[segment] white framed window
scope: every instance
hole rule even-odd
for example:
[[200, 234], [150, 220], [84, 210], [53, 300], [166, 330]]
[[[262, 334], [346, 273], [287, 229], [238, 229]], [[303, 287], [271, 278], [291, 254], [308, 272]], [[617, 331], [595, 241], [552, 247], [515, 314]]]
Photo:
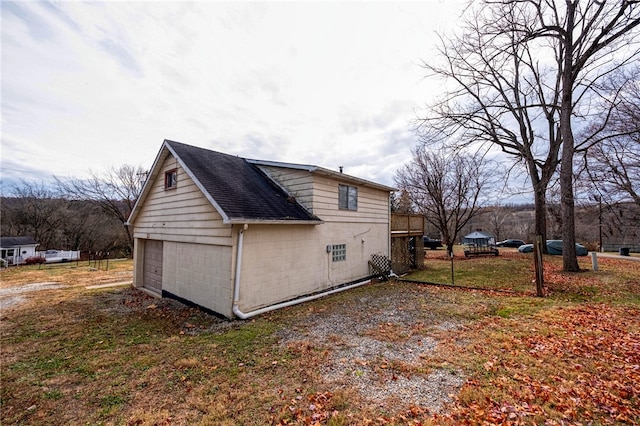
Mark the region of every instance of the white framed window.
[[346, 261], [346, 244], [338, 244], [332, 246], [332, 261], [335, 262], [342, 261]]
[[173, 169], [166, 172], [165, 171], [164, 190], [176, 188], [177, 186], [177, 169]]
[[339, 184], [339, 209], [352, 210], [357, 210], [358, 187]]

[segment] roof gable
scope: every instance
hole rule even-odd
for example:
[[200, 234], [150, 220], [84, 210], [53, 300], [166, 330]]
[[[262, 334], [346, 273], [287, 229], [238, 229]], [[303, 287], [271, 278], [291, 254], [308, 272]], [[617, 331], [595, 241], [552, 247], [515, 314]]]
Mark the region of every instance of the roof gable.
[[165, 140], [155, 159], [147, 180], [126, 224], [133, 224], [151, 190], [152, 186], [161, 176], [163, 161], [172, 154], [187, 174], [221, 216], [225, 224], [262, 223], [313, 224], [324, 223], [321, 219], [311, 213], [266, 173], [261, 168], [266, 165], [304, 170], [309, 172], [385, 191], [395, 191], [390, 187], [315, 166], [247, 159], [169, 140]]
[[249, 163], [243, 158], [176, 142], [166, 140], [165, 143], [202, 190], [214, 200], [217, 207], [223, 211], [223, 216], [230, 222], [265, 221], [319, 221], [255, 166]]

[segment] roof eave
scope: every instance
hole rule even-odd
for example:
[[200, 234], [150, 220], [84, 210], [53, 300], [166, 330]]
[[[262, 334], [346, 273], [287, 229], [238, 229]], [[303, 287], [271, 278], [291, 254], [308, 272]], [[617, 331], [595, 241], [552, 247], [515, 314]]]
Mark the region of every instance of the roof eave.
[[279, 219], [270, 219], [248, 218], [232, 218], [223, 222], [229, 224], [270, 224], [293, 225], [320, 225], [325, 223], [321, 220], [301, 220]]
[[328, 169], [318, 166], [282, 162], [251, 159], [246, 159], [246, 161], [252, 164], [258, 165], [293, 169], [296, 170], [303, 170], [311, 173], [330, 177], [342, 180], [356, 183], [360, 185], [394, 193], [398, 189], [391, 187], [339, 172]]

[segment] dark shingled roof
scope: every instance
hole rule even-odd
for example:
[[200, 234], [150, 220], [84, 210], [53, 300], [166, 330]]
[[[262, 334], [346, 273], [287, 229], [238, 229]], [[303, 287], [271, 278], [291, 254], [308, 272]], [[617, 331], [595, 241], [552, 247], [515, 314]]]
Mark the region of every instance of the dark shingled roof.
[[243, 158], [168, 140], [165, 140], [166, 145], [170, 148], [202, 187], [225, 213], [228, 219], [234, 221], [243, 220], [288, 221], [320, 221], [289, 196], [284, 190], [277, 185], [257, 167], [249, 163]]
[[0, 237], [0, 247], [4, 248], [8, 248], [20, 246], [31, 245], [35, 245], [39, 244], [31, 237], [23, 236], [16, 237]]

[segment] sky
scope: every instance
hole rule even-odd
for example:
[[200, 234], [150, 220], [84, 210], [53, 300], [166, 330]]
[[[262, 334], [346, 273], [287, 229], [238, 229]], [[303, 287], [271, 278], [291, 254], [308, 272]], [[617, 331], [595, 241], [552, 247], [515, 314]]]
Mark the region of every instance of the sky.
[[165, 1], [121, 2], [36, 1], [1, 2], [1, 136], [0, 171], [3, 181], [18, 177], [36, 182], [58, 177], [83, 177], [125, 164], [150, 168], [165, 138], [246, 158], [315, 165], [335, 170], [342, 166], [347, 174], [393, 186], [395, 172], [411, 159], [411, 150], [418, 141], [413, 128], [420, 111], [439, 93], [441, 81], [429, 80], [420, 64], [435, 56], [436, 32], [447, 32], [460, 19], [461, 1], [430, 0], [417, 2], [263, 2]]

